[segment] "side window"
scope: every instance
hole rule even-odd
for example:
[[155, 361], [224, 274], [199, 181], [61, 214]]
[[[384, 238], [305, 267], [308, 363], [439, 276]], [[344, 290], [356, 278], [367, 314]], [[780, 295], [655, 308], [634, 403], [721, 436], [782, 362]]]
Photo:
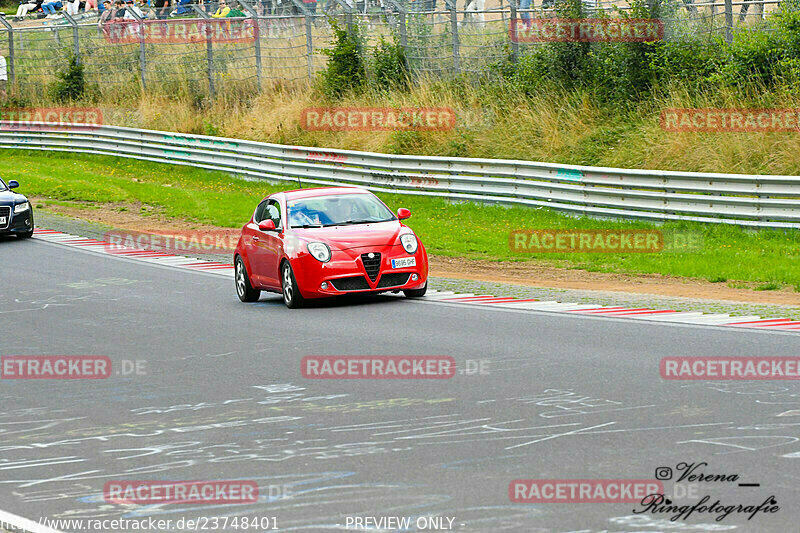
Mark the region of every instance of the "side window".
[[264, 216], [264, 212], [267, 205], [267, 201], [265, 200], [259, 204], [255, 211], [254, 217], [254, 221], [256, 224], [262, 221]]
[[281, 228], [281, 221], [280, 208], [279, 203], [275, 200], [269, 200], [264, 214], [264, 220], [269, 219], [273, 220], [276, 228]]

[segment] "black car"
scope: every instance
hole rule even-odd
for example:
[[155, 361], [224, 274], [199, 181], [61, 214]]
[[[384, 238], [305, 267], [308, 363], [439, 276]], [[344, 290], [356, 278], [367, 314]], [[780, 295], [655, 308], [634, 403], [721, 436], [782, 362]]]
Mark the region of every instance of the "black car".
[[28, 238], [32, 236], [34, 231], [34, 223], [32, 207], [29, 201], [24, 195], [16, 193], [11, 190], [19, 186], [18, 182], [14, 180], [10, 180], [7, 185], [0, 177], [0, 235], [16, 235], [22, 238]]

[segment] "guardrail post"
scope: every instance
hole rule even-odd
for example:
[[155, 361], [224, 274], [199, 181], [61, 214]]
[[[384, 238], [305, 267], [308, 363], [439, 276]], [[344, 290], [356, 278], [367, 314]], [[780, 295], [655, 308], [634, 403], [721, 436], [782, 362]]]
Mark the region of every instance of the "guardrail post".
[[14, 87], [15, 75], [15, 70], [14, 61], [15, 57], [14, 42], [14, 32], [13, 28], [8, 21], [6, 21], [4, 17], [0, 17], [0, 22], [6, 29], [8, 33], [8, 37], [9, 45], [8, 44], [9, 54], [7, 62], [9, 88]]
[[239, 4], [250, 14], [254, 21], [254, 41], [255, 53], [256, 71], [257, 83], [260, 91], [262, 84], [262, 62], [260, 36], [260, 25], [257, 11], [244, 0], [238, 0]]
[[458, 35], [458, 24], [456, 6], [455, 0], [445, 0], [446, 7], [450, 11], [452, 39], [453, 67], [456, 75], [460, 74], [459, 36]]
[[[292, 1], [298, 10], [304, 17], [306, 33], [307, 65], [307, 74], [310, 82], [313, 78], [313, 45], [312, 34], [313, 22], [311, 13], [303, 4], [300, 0], [292, 0]], [[349, 26], [347, 30], [351, 30]]]
[[[214, 74], [213, 57], [213, 46], [210, 32], [206, 30], [207, 54], [207, 73], [209, 84], [209, 90], [210, 98], [214, 100], [215, 94]], [[208, 21], [212, 19], [198, 4], [191, 4], [191, 6], [195, 12], [197, 12], [204, 21]]]
[[80, 49], [79, 42], [78, 27], [77, 23], [74, 18], [65, 11], [62, 11], [62, 13], [71, 26], [73, 31], [73, 52], [77, 63], [81, 63], [80, 56]]
[[390, 4], [399, 14], [399, 30], [400, 42], [401, 46], [405, 49], [407, 48], [407, 10], [397, 2], [394, 0], [386, 0], [388, 4]]
[[511, 59], [515, 64], [518, 60], [519, 50], [518, 36], [519, 24], [517, 16], [517, 4], [516, 0], [508, 0], [510, 7], [509, 38], [511, 42]]
[[732, 0], [724, 0], [725, 20], [725, 39], [727, 43], [731, 43], [733, 39], [732, 31], [733, 23], [733, 13]]
[[134, 10], [125, 10], [128, 12], [134, 17], [138, 24], [140, 41], [140, 79], [142, 86], [142, 90], [146, 91], [146, 57], [145, 34], [144, 21]]

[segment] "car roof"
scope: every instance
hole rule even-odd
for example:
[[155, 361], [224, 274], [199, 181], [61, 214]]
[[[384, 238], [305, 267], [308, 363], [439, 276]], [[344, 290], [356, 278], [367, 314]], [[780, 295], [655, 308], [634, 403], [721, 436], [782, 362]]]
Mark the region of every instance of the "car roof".
[[312, 188], [287, 191], [283, 192], [287, 200], [313, 197], [340, 194], [361, 194], [370, 193], [366, 189], [355, 187], [321, 187], [319, 188]]

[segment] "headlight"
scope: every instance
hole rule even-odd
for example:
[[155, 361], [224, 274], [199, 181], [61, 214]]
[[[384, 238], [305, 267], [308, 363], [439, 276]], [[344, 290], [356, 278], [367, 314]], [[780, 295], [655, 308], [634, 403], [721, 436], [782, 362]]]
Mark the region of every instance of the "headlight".
[[331, 253], [330, 248], [326, 244], [319, 242], [312, 242], [307, 244], [307, 248], [310, 254], [316, 259], [321, 262], [328, 262], [331, 258]]
[[22, 202], [24, 203], [17, 204], [15, 205], [14, 210], [14, 214], [19, 214], [29, 210], [30, 206], [29, 202]]
[[418, 246], [418, 242], [416, 236], [413, 234], [407, 233], [402, 235], [401, 235], [400, 239], [403, 247], [410, 255], [416, 253]]

